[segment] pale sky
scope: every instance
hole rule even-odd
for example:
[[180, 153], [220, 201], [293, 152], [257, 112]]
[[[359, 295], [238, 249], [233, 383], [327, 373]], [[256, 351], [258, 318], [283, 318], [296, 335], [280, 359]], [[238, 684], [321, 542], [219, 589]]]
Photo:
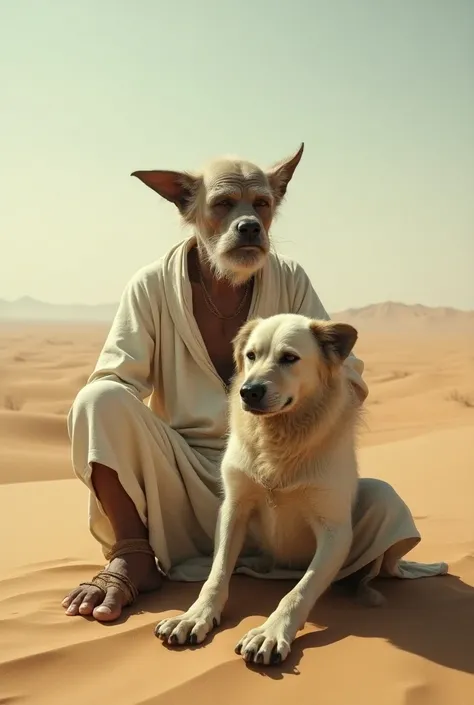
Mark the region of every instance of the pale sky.
[[175, 208], [129, 175], [133, 170], [153, 168], [192, 169], [220, 153], [236, 153], [265, 166], [293, 152], [303, 140], [306, 147], [273, 233], [276, 246], [304, 264], [325, 307], [332, 311], [384, 300], [474, 308], [474, 0], [318, 0], [214, 2], [205, 0], [14, 0], [0, 3], [0, 299], [29, 295], [46, 301], [96, 303], [117, 301], [128, 278], [140, 267], [158, 258], [184, 236]]

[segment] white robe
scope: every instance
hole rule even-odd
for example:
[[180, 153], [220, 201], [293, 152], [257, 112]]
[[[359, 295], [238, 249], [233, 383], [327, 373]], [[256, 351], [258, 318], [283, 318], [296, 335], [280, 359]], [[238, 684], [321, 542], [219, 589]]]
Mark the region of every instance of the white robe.
[[[115, 541], [112, 528], [95, 495], [91, 481], [92, 463], [101, 463], [115, 470], [149, 532], [149, 539], [161, 568], [172, 580], [205, 580], [211, 564], [215, 526], [220, 499], [219, 466], [227, 429], [227, 392], [210, 359], [193, 315], [192, 293], [187, 268], [187, 253], [196, 240], [192, 237], [176, 245], [161, 259], [137, 272], [125, 288], [116, 316], [95, 368], [86, 385], [77, 395], [68, 417], [74, 472], [90, 489], [89, 516], [90, 530], [106, 552]], [[373, 562], [371, 576], [384, 573], [398, 577], [420, 577], [445, 573], [448, 567], [443, 563], [428, 565], [399, 560], [421, 540], [409, 510], [392, 488], [384, 482], [367, 479], [360, 481], [359, 499], [354, 514], [354, 540], [350, 554], [339, 579]], [[278, 313], [299, 313], [316, 318], [329, 318], [303, 268], [288, 258], [271, 253], [264, 267], [256, 276], [249, 317], [266, 317]], [[242, 556], [236, 571], [268, 578], [300, 577], [300, 572], [281, 569], [263, 573], [256, 558]], [[345, 361], [345, 370], [350, 380], [366, 397], [369, 391], [362, 377], [364, 365], [354, 354]]]

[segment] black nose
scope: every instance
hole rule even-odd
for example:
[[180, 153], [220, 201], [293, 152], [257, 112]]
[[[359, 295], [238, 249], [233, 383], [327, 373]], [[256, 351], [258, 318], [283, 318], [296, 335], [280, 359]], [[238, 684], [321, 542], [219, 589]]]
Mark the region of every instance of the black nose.
[[258, 239], [260, 235], [261, 231], [261, 227], [260, 223], [256, 220], [241, 220], [237, 226], [237, 231], [244, 239], [250, 243]]
[[266, 392], [266, 388], [264, 384], [258, 383], [249, 383], [242, 386], [240, 390], [240, 395], [244, 402], [250, 406], [258, 405], [264, 397]]

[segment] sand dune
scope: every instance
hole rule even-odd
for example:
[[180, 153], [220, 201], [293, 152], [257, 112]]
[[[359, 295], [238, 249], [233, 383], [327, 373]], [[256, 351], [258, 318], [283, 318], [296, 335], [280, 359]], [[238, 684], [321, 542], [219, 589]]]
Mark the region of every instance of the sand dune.
[[72, 476], [65, 418], [72, 399], [89, 374], [107, 331], [104, 326], [0, 324], [0, 530], [2, 538], [0, 577], [0, 703], [56, 704], [73, 703], [128, 705], [181, 705], [185, 702], [239, 704], [243, 699], [278, 705], [296, 700], [334, 705], [438, 705], [474, 703], [474, 324], [458, 315], [447, 336], [444, 323], [413, 329], [412, 320], [397, 319], [397, 332], [389, 332], [383, 316], [377, 331], [362, 324], [358, 353], [365, 361], [370, 392], [360, 454], [362, 475], [379, 477], [392, 483], [411, 507], [423, 539], [409, 557], [450, 562], [450, 576], [418, 581], [384, 581], [381, 587], [389, 602], [378, 610], [365, 610], [334, 589], [314, 608], [311, 621], [297, 638], [288, 662], [265, 672], [248, 668], [232, 651], [239, 636], [269, 613], [289, 586], [238, 578], [233, 582], [229, 607], [221, 629], [205, 646], [187, 651], [170, 651], [153, 637], [153, 626], [162, 615], [184, 609], [194, 597], [200, 585], [167, 585], [160, 594], [146, 595], [118, 624], [106, 626], [80, 618], [66, 618], [59, 602], [68, 589], [91, 576], [101, 565], [101, 553], [87, 531], [87, 492]]

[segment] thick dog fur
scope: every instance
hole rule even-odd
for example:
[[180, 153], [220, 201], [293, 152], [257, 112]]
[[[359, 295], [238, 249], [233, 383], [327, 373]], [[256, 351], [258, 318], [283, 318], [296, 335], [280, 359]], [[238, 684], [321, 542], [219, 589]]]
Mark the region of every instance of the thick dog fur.
[[305, 145], [301, 144], [299, 150], [292, 156], [265, 170], [248, 161], [231, 157], [221, 157], [210, 162], [198, 173], [157, 170], [137, 171], [132, 174], [154, 191], [177, 207], [184, 223], [193, 227], [201, 259], [207, 262], [216, 278], [225, 280], [235, 286], [240, 286], [252, 277], [264, 264], [270, 248], [269, 230], [272, 222], [285, 195], [287, 187], [302, 156]]
[[232, 385], [230, 407], [230, 433], [222, 464], [223, 498], [216, 531], [214, 560], [210, 574], [194, 604], [183, 615], [161, 621], [155, 633], [170, 644], [199, 644], [219, 622], [228, 596], [230, 578], [249, 531], [265, 553], [272, 557], [276, 565], [306, 570], [304, 576], [284, 598], [263, 625], [252, 630], [241, 639], [236, 649], [246, 661], [269, 665], [284, 660], [299, 629], [304, 625], [315, 602], [335, 579], [347, 558], [352, 540], [352, 513], [358, 482], [355, 437], [360, 410], [357, 398], [343, 372], [342, 365], [357, 339], [357, 330], [346, 324], [312, 320], [299, 315], [283, 314], [264, 319], [252, 320], [243, 326], [233, 344], [237, 372]]

